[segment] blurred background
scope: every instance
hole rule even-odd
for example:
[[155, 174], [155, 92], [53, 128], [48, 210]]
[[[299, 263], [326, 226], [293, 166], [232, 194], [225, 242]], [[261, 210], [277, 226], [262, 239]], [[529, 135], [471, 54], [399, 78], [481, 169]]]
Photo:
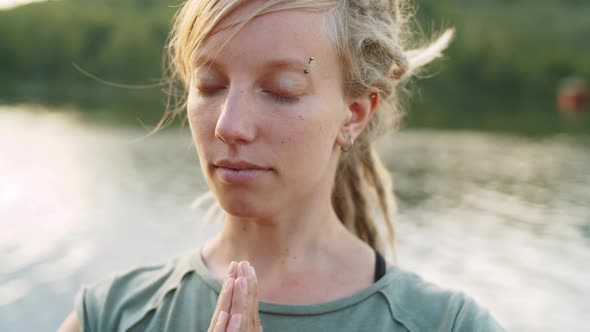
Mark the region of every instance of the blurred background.
[[[380, 150], [393, 177], [400, 210], [396, 221], [399, 264], [442, 286], [463, 290], [489, 309], [509, 331], [590, 331], [590, 172], [590, 115], [588, 83], [590, 76], [590, 2], [586, 0], [418, 0], [416, 22], [425, 36], [453, 25], [458, 33], [445, 58], [437, 61], [422, 78], [411, 83], [407, 100], [408, 113], [402, 131], [380, 141]], [[163, 46], [179, 1], [133, 0], [110, 0], [0, 1], [0, 331], [54, 331], [72, 309], [75, 292], [82, 285], [138, 264], [152, 264], [194, 249], [218, 230], [219, 225], [201, 222], [206, 211], [191, 207], [194, 198], [206, 190], [189, 131], [176, 123], [148, 138], [142, 138], [161, 117], [167, 99], [161, 83]], [[137, 86], [133, 89], [106, 83], [99, 80]]]

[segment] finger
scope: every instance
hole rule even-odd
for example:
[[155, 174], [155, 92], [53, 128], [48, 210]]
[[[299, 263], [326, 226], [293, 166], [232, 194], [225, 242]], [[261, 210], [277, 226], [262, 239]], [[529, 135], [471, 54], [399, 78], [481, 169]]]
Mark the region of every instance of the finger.
[[232, 261], [229, 266], [228, 272], [227, 273], [227, 277], [233, 277], [234, 279], [237, 278], [237, 272], [238, 264], [236, 261]]
[[230, 264], [226, 278], [224, 281], [224, 284], [220, 293], [220, 296], [217, 303], [218, 310], [224, 310], [229, 313], [229, 311], [231, 304], [231, 299], [233, 295], [234, 282], [237, 275], [237, 262], [233, 261]]
[[248, 291], [248, 282], [247, 277], [249, 269], [249, 264], [247, 261], [243, 261], [238, 264], [238, 277], [235, 281], [234, 290], [233, 294], [231, 307], [230, 312], [230, 316], [236, 313], [241, 313], [243, 314], [246, 309], [248, 298], [247, 299]]
[[235, 279], [229, 276], [226, 280], [226, 284], [225, 288], [220, 295], [220, 296], [217, 303], [218, 309], [217, 311], [225, 311], [229, 313], [231, 306], [234, 289]]
[[256, 274], [254, 267], [250, 266], [249, 287], [250, 285], [249, 291], [251, 291], [251, 296], [250, 296], [252, 303], [252, 309], [254, 309], [258, 312], [258, 282]]
[[228, 277], [225, 281], [219, 296], [215, 310], [211, 320], [211, 326], [216, 323], [218, 319], [221, 312], [224, 311], [227, 313], [229, 313], [232, 301], [233, 294], [234, 290], [235, 278]]
[[253, 267], [249, 264], [246, 266], [240, 266], [242, 273], [246, 275], [248, 290], [247, 288], [246, 300], [246, 304], [242, 313], [242, 326], [250, 328], [254, 328], [254, 331], [258, 331], [260, 325], [258, 313], [258, 298], [256, 282], [255, 271]]
[[237, 313], [242, 313], [246, 310], [247, 304], [247, 291], [248, 285], [246, 277], [238, 277], [234, 283], [234, 290], [231, 302], [230, 315]]
[[230, 316], [229, 315], [226, 311], [221, 311], [216, 322], [214, 327], [213, 332], [226, 332], [226, 328], [227, 328]]
[[262, 328], [259, 315], [259, 309], [258, 305], [259, 301], [258, 294], [258, 282], [255, 270], [253, 266], [250, 266], [250, 275], [249, 284], [251, 291], [250, 300], [251, 298], [250, 307], [252, 320], [254, 325], [255, 331], [262, 331]]
[[222, 311], [229, 313], [235, 280], [235, 278], [237, 267], [237, 262], [232, 262], [229, 267], [227, 276], [225, 280], [217, 302], [216, 308], [212, 317], [211, 322], [211, 327], [217, 321], [220, 313]]
[[239, 313], [235, 314], [233, 314], [229, 320], [229, 322], [227, 326], [227, 332], [238, 332], [240, 328], [242, 317], [243, 316]]

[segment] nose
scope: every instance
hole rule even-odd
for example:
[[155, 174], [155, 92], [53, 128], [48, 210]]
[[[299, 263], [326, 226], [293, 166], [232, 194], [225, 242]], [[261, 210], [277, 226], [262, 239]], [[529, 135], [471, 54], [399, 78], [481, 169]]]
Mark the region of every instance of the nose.
[[252, 102], [245, 91], [242, 89], [232, 89], [230, 88], [222, 110], [215, 127], [215, 137], [227, 144], [247, 144], [254, 140], [256, 133], [252, 111]]

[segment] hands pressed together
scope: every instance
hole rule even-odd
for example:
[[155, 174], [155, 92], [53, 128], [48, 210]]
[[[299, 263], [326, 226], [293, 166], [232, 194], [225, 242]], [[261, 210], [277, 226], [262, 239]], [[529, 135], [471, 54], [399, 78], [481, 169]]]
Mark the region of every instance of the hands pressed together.
[[262, 327], [260, 321], [258, 310], [258, 287], [256, 275], [254, 268], [247, 261], [231, 262], [228, 273], [225, 278], [211, 322], [209, 327], [208, 332], [262, 332]]

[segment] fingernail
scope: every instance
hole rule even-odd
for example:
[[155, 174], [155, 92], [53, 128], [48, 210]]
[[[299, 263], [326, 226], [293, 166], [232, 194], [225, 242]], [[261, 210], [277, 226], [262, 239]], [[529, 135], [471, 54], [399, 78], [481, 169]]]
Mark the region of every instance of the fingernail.
[[240, 264], [240, 266], [241, 272], [243, 276], [247, 276], [249, 273], [249, 262], [245, 261]]
[[245, 277], [241, 277], [239, 278], [238, 279], [238, 286], [243, 294], [247, 294], [247, 280]]
[[232, 277], [227, 277], [224, 282], [222, 289], [228, 291], [226, 290], [230, 290], [233, 286], [235, 279]]
[[237, 262], [233, 261], [232, 261], [229, 266], [228, 273], [228, 275], [231, 275], [235, 274], [237, 265]]
[[218, 317], [217, 325], [218, 324], [224, 323], [223, 322], [226, 318], [227, 320], [228, 314], [228, 313], [224, 311], [221, 311]]
[[231, 316], [230, 321], [228, 325], [228, 329], [231, 325], [232, 328], [235, 328], [236, 332], [238, 327], [239, 329], [241, 322], [241, 314], [237, 313], [239, 314], [234, 314]]

